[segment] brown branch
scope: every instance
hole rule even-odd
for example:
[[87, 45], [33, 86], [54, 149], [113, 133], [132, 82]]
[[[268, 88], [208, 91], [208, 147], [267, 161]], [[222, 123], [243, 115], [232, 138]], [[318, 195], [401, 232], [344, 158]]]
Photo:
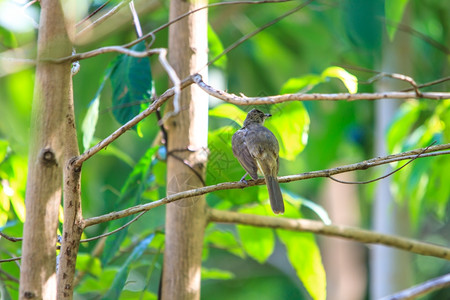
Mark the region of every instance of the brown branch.
[[339, 225], [326, 225], [319, 221], [303, 219], [295, 219], [237, 213], [238, 212], [223, 211], [215, 209], [209, 209], [209, 222], [230, 223], [260, 227], [265, 227], [277, 229], [283, 229], [293, 231], [308, 232], [330, 236], [340, 237], [368, 244], [380, 244], [423, 255], [438, 257], [450, 260], [450, 248], [445, 247], [422, 242], [411, 239], [374, 232], [349, 226]]
[[[140, 212], [147, 211], [159, 206], [179, 200], [187, 198], [201, 195], [221, 190], [236, 189], [241, 189], [253, 186], [266, 184], [263, 178], [256, 180], [250, 180], [245, 183], [239, 181], [235, 182], [227, 182], [185, 191], [170, 195], [159, 200], [144, 204], [131, 207], [127, 209], [91, 218], [85, 220], [85, 227], [87, 227], [106, 222], [126, 217]], [[283, 176], [278, 178], [279, 183], [283, 183], [321, 177], [328, 177], [332, 175], [358, 170], [365, 170], [372, 167], [413, 158], [425, 150], [422, 148], [383, 157], [379, 157], [357, 163], [324, 170], [309, 172], [295, 175]], [[444, 144], [430, 147], [425, 151], [426, 153], [421, 155], [421, 158], [431, 156], [450, 154], [450, 151], [440, 151], [450, 149], [450, 144]]]
[[415, 299], [419, 297], [439, 289], [445, 288], [450, 286], [450, 273], [445, 275], [441, 276], [427, 281], [407, 289], [389, 296], [384, 297], [379, 300], [398, 300]]
[[299, 93], [295, 94], [288, 94], [272, 96], [258, 97], [248, 97], [244, 95], [238, 96], [234, 94], [230, 94], [224, 91], [218, 90], [204, 82], [200, 74], [195, 74], [193, 77], [194, 82], [203, 90], [210, 95], [226, 102], [238, 105], [248, 105], [271, 104], [280, 103], [290, 101], [314, 101], [323, 100], [334, 101], [345, 100], [349, 101], [358, 100], [375, 100], [388, 98], [394, 99], [422, 98], [440, 100], [450, 98], [450, 92], [430, 92], [420, 93], [420, 98], [416, 92], [392, 92], [370, 93], [358, 93], [354, 94], [346, 93], [324, 94], [315, 93], [309, 94], [303, 94]]
[[0, 262], [1, 263], [8, 262], [17, 261], [22, 259], [22, 257], [12, 257], [14, 258], [5, 259], [1, 259]]
[[[85, 161], [110, 144], [128, 130], [155, 111], [166, 101], [171, 97], [175, 95], [176, 91], [176, 87], [174, 87], [169, 89], [152, 103], [148, 108], [139, 114], [122, 126], [115, 131], [109, 136], [82, 154], [75, 160], [74, 165], [80, 168], [84, 161]], [[183, 89], [193, 83], [192, 77], [188, 77], [180, 83], [180, 89]]]
[[0, 231], [0, 237], [6, 238], [8, 240], [12, 242], [16, 242], [21, 241], [24, 239], [22, 238], [16, 238], [8, 235]]

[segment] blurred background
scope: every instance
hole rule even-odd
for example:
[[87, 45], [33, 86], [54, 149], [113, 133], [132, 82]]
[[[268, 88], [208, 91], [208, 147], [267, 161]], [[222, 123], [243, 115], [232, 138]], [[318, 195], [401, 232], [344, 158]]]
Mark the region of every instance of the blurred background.
[[[231, 93], [258, 96], [300, 92], [332, 93], [347, 92], [372, 92], [410, 89], [408, 83], [387, 78], [369, 82], [378, 72], [401, 73], [412, 77], [419, 85], [442, 79], [421, 91], [450, 91], [450, 2], [438, 0], [406, 1], [359, 0], [325, 1], [314, 2], [243, 43], [210, 67], [208, 84]], [[433, 142], [448, 143], [450, 138], [450, 102], [446, 100], [386, 100], [377, 101], [319, 101], [281, 104], [257, 107], [275, 117], [266, 123], [281, 141], [280, 176], [324, 169], [427, 146]], [[353, 226], [450, 246], [449, 204], [450, 158], [441, 156], [419, 159], [389, 178], [366, 185], [344, 185], [325, 179], [313, 179], [280, 185], [296, 216]], [[0, 230], [12, 236], [22, 236], [30, 118], [35, 70], [26, 59], [35, 57], [40, 4], [23, 1], [0, 0]], [[287, 242], [271, 230], [250, 231], [231, 225], [210, 225], [205, 238], [202, 299], [311, 299], [292, 260], [308, 251]], [[156, 117], [152, 114], [135, 130], [129, 131], [83, 166], [82, 185], [83, 216], [90, 217], [162, 198], [165, 194], [165, 164]], [[372, 246], [341, 239], [310, 235], [318, 244], [327, 279], [327, 299], [376, 299], [450, 272], [450, 263], [438, 258], [415, 255], [381, 246]], [[99, 299], [106, 293], [129, 255], [145, 237], [154, 234], [150, 245], [138, 260], [128, 264], [127, 282], [120, 297], [124, 299], [153, 299], [157, 293], [161, 269], [164, 235], [164, 207], [158, 207], [145, 215], [125, 231], [108, 239], [82, 244], [79, 253], [76, 299]], [[98, 98], [98, 119], [90, 146], [104, 138], [121, 125], [113, 113], [124, 108], [113, 103], [113, 86], [105, 77], [108, 68], [120, 59], [117, 54], [105, 54], [80, 62], [80, 71], [73, 78], [76, 115], [80, 146], [83, 152], [83, 138], [89, 130], [82, 125], [94, 100]], [[78, 0], [76, 14], [77, 28], [75, 51], [80, 53], [104, 46], [125, 44], [137, 38], [128, 6], [119, 1], [111, 1], [90, 19], [82, 20], [106, 1]], [[298, 2], [230, 5], [210, 8], [208, 28], [211, 59], [242, 37], [294, 8]], [[244, 113], [254, 107], [232, 107], [210, 98], [208, 184], [240, 180], [244, 172], [232, 155], [230, 145], [231, 136], [240, 126]], [[207, 196], [208, 205], [221, 209], [257, 212], [259, 207], [266, 207], [267, 194], [264, 186], [219, 192]], [[168, 22], [169, 2], [157, 0], [135, 0], [144, 34]], [[3, 299], [16, 299], [19, 273], [17, 263], [0, 263], [0, 289]], [[343, 181], [364, 181], [379, 177], [402, 164], [387, 166], [336, 176]], [[158, 96], [169, 87], [169, 80], [155, 57], [151, 57], [150, 63], [155, 92]], [[0, 259], [20, 255], [20, 244], [0, 239]], [[86, 229], [85, 237], [92, 237], [119, 227], [120, 220]], [[156, 33], [153, 47], [167, 47], [167, 28]], [[450, 291], [444, 289], [427, 295], [422, 299], [450, 299]], [[118, 12], [99, 22], [114, 7], [119, 7]]]

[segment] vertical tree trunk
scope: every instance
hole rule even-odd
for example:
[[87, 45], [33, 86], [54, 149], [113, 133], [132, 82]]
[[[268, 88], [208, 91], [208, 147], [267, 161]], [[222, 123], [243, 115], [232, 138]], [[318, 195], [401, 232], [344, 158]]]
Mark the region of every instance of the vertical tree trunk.
[[[371, 249], [371, 275], [371, 299], [378, 299], [411, 286], [411, 254], [406, 252], [384, 246], [374, 245]], [[408, 237], [410, 233], [409, 215], [405, 204], [400, 205], [396, 203], [391, 191], [391, 177], [378, 181], [373, 209], [373, 230], [384, 233]], [[384, 41], [381, 71], [385, 72], [405, 74], [410, 74], [411, 66], [410, 56], [411, 43], [410, 36], [398, 31], [394, 41]], [[398, 107], [398, 102], [392, 98], [376, 101], [376, 121], [375, 134], [376, 156], [387, 156], [386, 131], [395, 114]], [[378, 84], [377, 89], [381, 91], [398, 90], [409, 86], [402, 82], [389, 79], [385, 79]], [[392, 170], [388, 166], [386, 172]]]
[[[200, 286], [201, 258], [204, 230], [206, 223], [205, 204], [205, 196], [188, 199], [167, 205], [166, 222], [166, 240], [164, 256], [164, 266], [162, 284], [162, 299], [170, 299], [179, 300], [200, 298]], [[208, 118], [208, 96], [196, 86], [192, 86], [183, 90], [179, 103], [180, 111], [165, 123], [168, 134], [168, 154], [167, 190], [169, 194], [201, 186], [204, 176], [206, 157]], [[180, 78], [184, 78], [206, 64], [207, 60], [207, 11], [205, 10], [194, 14], [171, 26], [169, 32], [169, 60]], [[179, 0], [172, 0], [170, 8], [170, 20], [186, 12], [207, 4], [204, 0], [185, 1]], [[173, 109], [173, 104], [166, 109], [170, 113]], [[182, 159], [175, 159], [170, 153]], [[190, 169], [186, 164], [190, 165], [194, 170]]]
[[[69, 96], [70, 76], [70, 63], [56, 64], [38, 61], [37, 65], [32, 112], [28, 175], [26, 195], [26, 220], [24, 226], [20, 283], [20, 299], [56, 299], [56, 234], [58, 223], [58, 214], [61, 197], [63, 154], [64, 119], [66, 115]], [[42, 0], [38, 42], [38, 59], [63, 57], [71, 54], [71, 45], [68, 35], [61, 3], [57, 0]]]
[[70, 81], [70, 95], [65, 123], [64, 148], [63, 191], [63, 197], [64, 217], [62, 237], [58, 271], [57, 276], [57, 300], [68, 299], [73, 299], [74, 278], [77, 256], [82, 232], [84, 228], [83, 223], [81, 204], [81, 170], [73, 167], [72, 163], [74, 158], [79, 155], [79, 151], [75, 121], [73, 101], [72, 83]]

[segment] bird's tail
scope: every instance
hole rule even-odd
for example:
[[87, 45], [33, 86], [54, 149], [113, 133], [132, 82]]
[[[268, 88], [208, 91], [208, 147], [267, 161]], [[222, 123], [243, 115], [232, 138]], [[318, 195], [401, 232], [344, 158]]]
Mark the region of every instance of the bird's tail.
[[282, 196], [279, 184], [276, 177], [271, 176], [267, 176], [266, 178], [266, 182], [268, 190], [270, 201], [271, 207], [274, 213], [277, 214], [284, 213], [284, 205]]

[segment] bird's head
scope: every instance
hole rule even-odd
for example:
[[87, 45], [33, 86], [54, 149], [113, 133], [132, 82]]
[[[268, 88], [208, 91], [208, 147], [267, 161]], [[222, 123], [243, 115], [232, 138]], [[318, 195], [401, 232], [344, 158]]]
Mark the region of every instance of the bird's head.
[[261, 111], [257, 109], [252, 109], [247, 115], [247, 116], [244, 122], [244, 127], [250, 124], [258, 124], [263, 125], [265, 119], [271, 117], [271, 114], [266, 114]]

